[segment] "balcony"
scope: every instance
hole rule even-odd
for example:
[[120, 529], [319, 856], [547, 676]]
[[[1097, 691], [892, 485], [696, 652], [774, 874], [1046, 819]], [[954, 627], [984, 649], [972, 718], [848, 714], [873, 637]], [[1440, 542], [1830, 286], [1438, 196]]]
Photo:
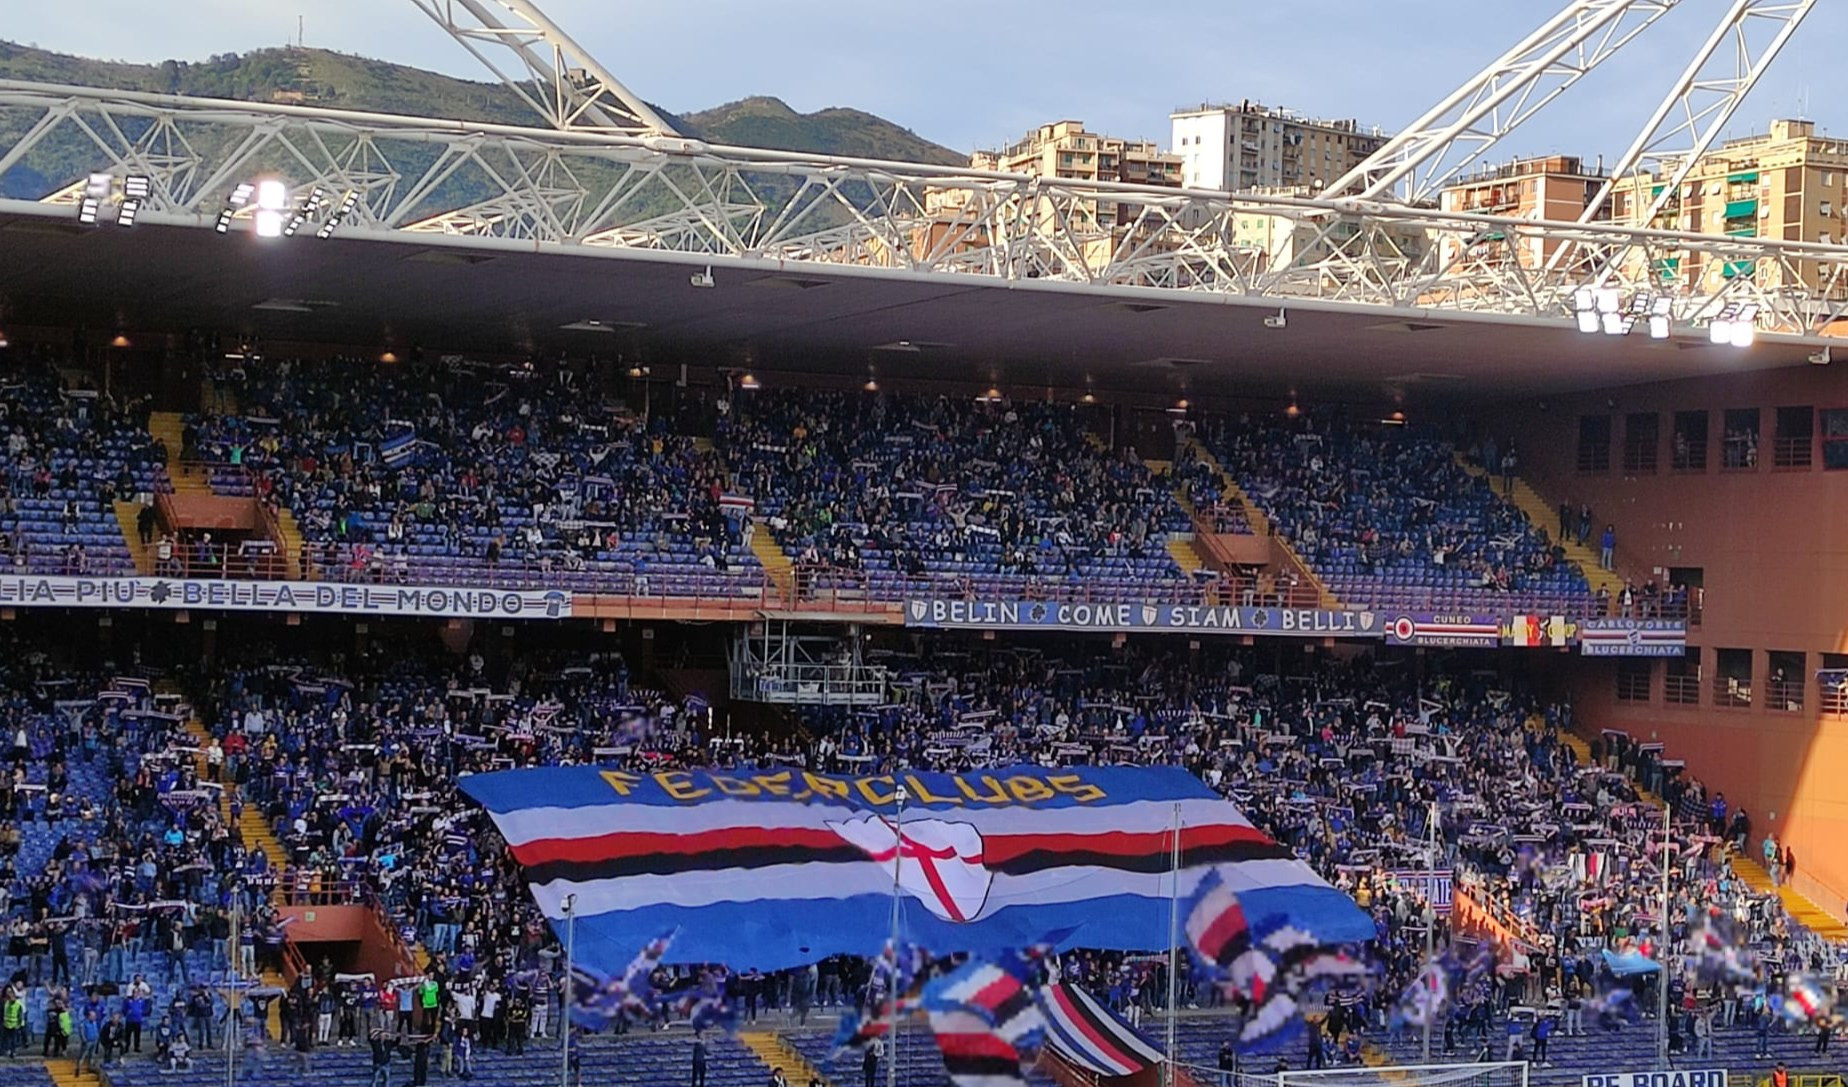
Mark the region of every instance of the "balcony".
[[1713, 703], [1716, 707], [1748, 709], [1752, 706], [1752, 681], [1748, 678], [1716, 676], [1713, 682]]

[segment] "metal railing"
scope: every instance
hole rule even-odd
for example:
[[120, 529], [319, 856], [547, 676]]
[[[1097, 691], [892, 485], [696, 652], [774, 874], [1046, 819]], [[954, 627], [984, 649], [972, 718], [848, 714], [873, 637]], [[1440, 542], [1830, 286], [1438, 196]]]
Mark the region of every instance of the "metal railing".
[[1733, 676], [1717, 675], [1712, 682], [1712, 700], [1714, 706], [1732, 708], [1749, 708], [1753, 705], [1752, 690], [1752, 681], [1748, 678], [1741, 678]]
[[1691, 674], [1668, 674], [1664, 680], [1665, 703], [1677, 705], [1698, 705], [1700, 701], [1700, 691], [1703, 683], [1697, 671]]
[[1804, 707], [1806, 694], [1804, 680], [1770, 680], [1765, 684], [1766, 708], [1771, 710], [1785, 712], [1800, 712]]

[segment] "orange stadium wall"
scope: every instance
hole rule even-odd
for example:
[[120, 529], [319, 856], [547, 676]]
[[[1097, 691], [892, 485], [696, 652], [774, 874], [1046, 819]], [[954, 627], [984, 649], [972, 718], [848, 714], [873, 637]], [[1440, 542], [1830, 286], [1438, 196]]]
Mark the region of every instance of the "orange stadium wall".
[[[1754, 857], [1767, 828], [1796, 852], [1797, 888], [1837, 916], [1848, 901], [1848, 719], [1837, 706], [1824, 713], [1817, 669], [1847, 664], [1848, 614], [1848, 471], [1825, 471], [1820, 438], [1792, 443], [1790, 452], [1809, 452], [1809, 468], [1773, 466], [1778, 408], [1848, 409], [1848, 373], [1840, 367], [1803, 367], [1638, 386], [1505, 404], [1478, 415], [1478, 432], [1516, 441], [1521, 475], [1556, 507], [1561, 500], [1592, 506], [1594, 540], [1607, 521], [1616, 525], [1619, 571], [1639, 581], [1673, 568], [1700, 568], [1705, 592], [1701, 625], [1689, 634], [1702, 670], [1697, 704], [1668, 703], [1665, 696], [1669, 661], [1651, 661], [1647, 701], [1617, 699], [1617, 661], [1576, 659], [1567, 671], [1581, 730], [1592, 736], [1605, 726], [1666, 743], [1669, 758], [1685, 758], [1691, 773], [1752, 815]], [[1758, 408], [1759, 452], [1756, 469], [1720, 470], [1726, 412]], [[1707, 470], [1689, 473], [1672, 469], [1676, 412], [1708, 411]], [[1751, 707], [1716, 705], [1718, 649], [1750, 650]], [[1803, 653], [1801, 709], [1767, 704], [1772, 652]], [[1611, 417], [1610, 468], [1601, 472], [1579, 471], [1580, 418], [1602, 414]], [[1657, 416], [1656, 471], [1626, 471], [1625, 447], [1632, 416]], [[1820, 433], [1821, 420], [1811, 411], [1811, 430]], [[1636, 433], [1647, 434], [1647, 423], [1638, 417]]]

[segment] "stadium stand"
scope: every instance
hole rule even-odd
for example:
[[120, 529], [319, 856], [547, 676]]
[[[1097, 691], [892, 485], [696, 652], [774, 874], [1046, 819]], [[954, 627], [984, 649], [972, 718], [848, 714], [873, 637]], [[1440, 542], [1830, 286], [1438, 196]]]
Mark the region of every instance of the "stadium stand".
[[[1455, 659], [1417, 678], [1400, 660], [1315, 654], [1277, 666], [1253, 650], [998, 646], [937, 636], [882, 655], [899, 693], [877, 709], [810, 714], [807, 744], [788, 734], [718, 735], [697, 707], [635, 685], [622, 658], [553, 652], [441, 655], [381, 646], [345, 661], [283, 661], [268, 644], [245, 646], [192, 695], [160, 693], [144, 679], [73, 672], [10, 644], [4, 713], [18, 769], [4, 794], [13, 938], [1, 963], [23, 997], [34, 1046], [61, 1005], [141, 1015], [150, 1044], [112, 1073], [112, 1083], [215, 1081], [224, 1060], [194, 1039], [190, 1070], [160, 1072], [159, 1042], [199, 1028], [187, 1004], [194, 983], [222, 985], [230, 965], [222, 911], [234, 898], [256, 922], [249, 958], [270, 963], [287, 955], [285, 934], [262, 921], [270, 902], [376, 901], [423, 951], [442, 998], [434, 1063], [454, 1062], [463, 1019], [480, 1029], [475, 1075], [487, 1082], [528, 1085], [555, 1075], [558, 947], [523, 896], [502, 893], [517, 880], [482, 817], [464, 810], [452, 782], [470, 769], [594, 761], [630, 768], [767, 765], [959, 769], [1014, 763], [1175, 763], [1189, 767], [1373, 912], [1379, 931], [1371, 989], [1332, 996], [1320, 1028], [1329, 1061], [1412, 1057], [1420, 1042], [1390, 1011], [1422, 960], [1424, 904], [1390, 873], [1422, 863], [1430, 801], [1441, 801], [1440, 848], [1495, 933], [1513, 934], [1507, 968], [1469, 987], [1433, 1040], [1439, 1053], [1501, 1057], [1510, 1037], [1531, 1054], [1534, 1022], [1549, 1021], [1551, 1063], [1561, 1071], [1653, 1051], [1649, 992], [1624, 1002], [1599, 957], [1651, 938], [1655, 872], [1617, 842], [1647, 842], [1658, 792], [1677, 814], [1673, 941], [1696, 939], [1695, 905], [1723, 907], [1762, 964], [1761, 985], [1776, 993], [1786, 973], [1839, 971], [1842, 954], [1739, 879], [1730, 859], [1754, 841], [1749, 819], [1724, 809], [1658, 749], [1612, 733], [1587, 746], [1570, 736], [1571, 712]], [[246, 1074], [257, 1083], [296, 1075], [300, 1059], [317, 1074], [358, 1075], [367, 1070], [366, 1029], [383, 1015], [377, 986], [301, 962], [302, 987], [275, 993], [284, 1029], [316, 1031], [306, 1059], [251, 1045]], [[814, 1067], [827, 1067], [828, 1034], [790, 1023], [798, 1007], [828, 1011], [858, 1000], [866, 965], [833, 959], [810, 971], [729, 975], [736, 998]], [[1674, 1038], [1691, 1050], [1703, 1035], [1733, 1067], [1764, 1066], [1749, 1049], [1795, 1060], [1814, 1040], [1766, 1012], [1676, 981]], [[1131, 1019], [1158, 1017], [1166, 996], [1161, 964], [1141, 956], [1071, 952], [1060, 968]], [[640, 1084], [685, 1067], [687, 1040], [679, 1027], [587, 1044], [581, 1067]], [[1183, 976], [1182, 1054], [1208, 1066], [1230, 1028], [1212, 987]], [[737, 1042], [712, 1040], [711, 1078], [733, 1084], [767, 1072], [761, 1057]], [[534, 1033], [525, 1057], [501, 1053], [510, 1018], [485, 1022], [489, 990]], [[944, 1082], [934, 1051], [900, 1046], [901, 1084]], [[239, 815], [246, 804], [272, 827], [280, 856], [245, 846]], [[180, 724], [196, 702], [212, 727], [206, 746]], [[86, 999], [64, 974], [113, 984]], [[693, 983], [692, 973], [663, 971], [664, 991]], [[333, 1039], [317, 1032], [321, 1010], [340, 1024]], [[209, 1013], [221, 1039], [224, 1007]]]
[[1516, 506], [1497, 495], [1488, 479], [1472, 475], [1457, 461], [1453, 446], [1415, 428], [1304, 416], [1210, 428], [1206, 444], [1291, 546], [1346, 604], [1440, 612], [1517, 612], [1581, 617], [1596, 613], [1596, 603], [1586, 578]]
[[940, 595], [1103, 600], [1193, 600], [1198, 594], [1164, 547], [1170, 534], [1193, 531], [1189, 518], [1174, 496], [1172, 479], [1097, 441], [1073, 405], [984, 402], [938, 397], [758, 390], [739, 395], [724, 414], [718, 433], [737, 486], [751, 495], [781, 544], [812, 577], [815, 590], [857, 589], [879, 599]]
[[0, 479], [0, 545], [7, 573], [124, 575], [136, 570], [114, 507], [116, 502], [151, 501], [154, 494], [166, 489], [163, 453], [146, 430], [146, 406], [136, 401], [123, 405], [91, 388], [71, 387], [50, 360], [12, 351], [0, 371], [0, 441], [4, 442], [6, 471]]
[[215, 492], [256, 497], [291, 509], [305, 536], [312, 570], [327, 579], [534, 587], [627, 594], [705, 597], [742, 595], [761, 587], [760, 570], [739, 517], [726, 514], [721, 466], [699, 443], [616, 410], [580, 389], [568, 369], [540, 378], [530, 368], [494, 367], [448, 359], [391, 366], [351, 361], [271, 361], [238, 388], [239, 414], [207, 414], [190, 419], [184, 459], [205, 461]]

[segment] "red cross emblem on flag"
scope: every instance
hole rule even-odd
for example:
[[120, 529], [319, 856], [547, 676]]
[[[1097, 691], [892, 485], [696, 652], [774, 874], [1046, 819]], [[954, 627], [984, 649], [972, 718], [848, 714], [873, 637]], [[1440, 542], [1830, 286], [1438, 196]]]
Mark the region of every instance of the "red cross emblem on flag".
[[848, 822], [828, 822], [829, 828], [863, 851], [889, 875], [896, 869], [900, 889], [921, 900], [932, 913], [945, 920], [958, 923], [973, 920], [985, 904], [993, 876], [983, 863], [983, 838], [971, 824], [931, 819], [904, 820], [901, 832], [879, 815], [869, 815]]

